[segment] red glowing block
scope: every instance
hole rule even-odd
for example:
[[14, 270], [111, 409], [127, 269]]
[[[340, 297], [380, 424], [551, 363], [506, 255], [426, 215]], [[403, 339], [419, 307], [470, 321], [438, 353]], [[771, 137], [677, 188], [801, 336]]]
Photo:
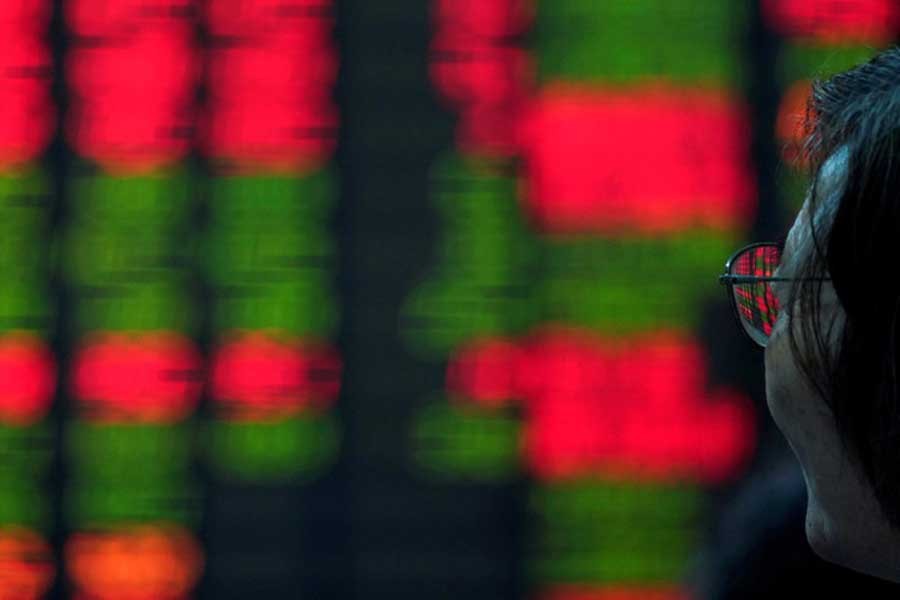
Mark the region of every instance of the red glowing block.
[[456, 31], [486, 38], [507, 38], [524, 33], [534, 18], [534, 4], [532, 0], [435, 0], [434, 5], [434, 22], [438, 29]]
[[52, 402], [56, 384], [56, 366], [53, 356], [43, 341], [27, 334], [9, 333], [0, 337], [0, 422], [13, 425], [24, 426], [38, 421], [46, 415]]
[[299, 35], [280, 35], [267, 37], [264, 43], [219, 49], [213, 52], [209, 73], [211, 94], [222, 102], [247, 103], [260, 98], [268, 102], [274, 101], [273, 94], [289, 94], [288, 102], [327, 97], [336, 80], [338, 62], [331, 45], [324, 42], [320, 45], [311, 45], [308, 39]]
[[900, 32], [900, 4], [895, 0], [763, 0], [762, 9], [764, 16], [772, 28], [784, 35], [791, 36], [816, 38], [829, 43], [848, 42], [866, 42], [876, 44], [883, 44], [893, 41]]
[[454, 106], [463, 107], [474, 105], [501, 105], [521, 102], [525, 99], [534, 71], [533, 60], [523, 49], [512, 46], [494, 45], [470, 36], [448, 32], [436, 35], [432, 43], [432, 55], [431, 74], [434, 84]]
[[339, 354], [330, 347], [303, 343], [299, 340], [277, 340], [260, 333], [252, 333], [227, 342], [217, 351], [212, 364], [212, 395], [214, 400], [226, 406], [229, 418], [250, 419], [290, 416], [307, 409], [320, 410], [330, 405], [339, 393], [341, 365]]
[[52, 8], [52, 2], [44, 0], [6, 0], [0, 3], [0, 29], [4, 34], [0, 40], [7, 41], [12, 37], [32, 37], [40, 34], [47, 25]]
[[216, 0], [205, 3], [205, 18], [210, 31], [213, 35], [243, 37], [262, 35], [269, 36], [275, 33], [303, 30], [303, 35], [313, 43], [317, 40], [323, 40], [332, 25], [333, 0]]
[[754, 409], [743, 396], [727, 391], [710, 394], [704, 390], [705, 360], [697, 345], [673, 335], [660, 334], [627, 344], [593, 339], [581, 332], [547, 329], [527, 342], [529, 356], [520, 368], [522, 388], [530, 417], [527, 433], [528, 460], [537, 474], [550, 478], [562, 478], [598, 472], [655, 479], [691, 477], [707, 481], [719, 481], [734, 474], [753, 449]]
[[91, 37], [110, 37], [129, 38], [135, 33], [152, 29], [159, 31], [185, 30], [191, 27], [190, 18], [197, 0], [68, 0], [64, 5], [67, 25], [77, 35]]
[[754, 441], [754, 412], [744, 396], [727, 390], [710, 393], [705, 391], [706, 362], [698, 346], [675, 335], [663, 334], [629, 342], [600, 339], [579, 330], [548, 327], [524, 342], [518, 349], [500, 340], [483, 341], [466, 349], [449, 364], [448, 389], [490, 407], [514, 396], [524, 403], [526, 414], [526, 460], [538, 478], [561, 479], [599, 474], [660, 480], [684, 477], [716, 482], [732, 476], [752, 452]]
[[725, 229], [746, 225], [755, 209], [755, 187], [749, 168], [749, 127], [744, 107], [722, 92], [671, 89], [658, 85], [636, 90], [597, 89], [560, 84], [544, 89], [523, 121], [523, 153], [526, 161], [527, 209], [537, 226], [549, 232], [620, 232], [623, 228], [652, 234], [705, 225]]
[[[67, 73], [72, 87], [89, 102], [101, 101], [108, 95], [123, 101], [138, 101], [149, 104], [162, 104], [178, 106], [185, 97], [194, 93], [193, 87], [198, 79], [200, 66], [189, 31], [174, 32], [152, 32], [131, 36], [126, 43], [77, 48], [67, 66]], [[120, 108], [120, 112], [128, 112], [128, 105]]]
[[198, 581], [202, 571], [204, 559], [201, 547], [188, 531], [173, 525], [147, 526], [101, 532], [76, 532], [66, 544], [65, 555], [67, 569], [81, 598], [93, 600], [176, 600], [187, 597]]
[[435, 36], [432, 47], [431, 75], [435, 85], [452, 106], [460, 111], [460, 120], [457, 133], [457, 142], [463, 153], [497, 156], [515, 155], [519, 148], [519, 122], [533, 79], [534, 66], [530, 57], [522, 48], [493, 43], [465, 32], [447, 30]]
[[310, 47], [301, 35], [278, 35], [267, 39], [265, 44], [241, 46], [219, 50], [214, 53], [210, 69], [210, 104], [204, 131], [204, 145], [211, 156], [240, 164], [277, 170], [292, 170], [313, 168], [322, 164], [330, 157], [336, 145], [338, 114], [331, 95], [337, 71], [337, 60], [330, 46]]
[[0, 530], [0, 600], [40, 600], [44, 598], [54, 578], [55, 570], [51, 548], [41, 536], [31, 530], [15, 527]]
[[189, 37], [168, 32], [152, 32], [132, 37], [127, 44], [75, 49], [70, 55], [66, 70], [74, 93], [72, 114], [67, 124], [68, 139], [81, 155], [95, 160], [112, 170], [142, 171], [179, 160], [188, 152], [191, 142], [190, 130], [193, 122], [192, 101], [199, 72], [199, 66]]
[[79, 399], [91, 419], [106, 421], [173, 422], [186, 418], [196, 407], [202, 390], [201, 357], [191, 342], [181, 335], [170, 332], [129, 333], [101, 333], [88, 338], [76, 353], [73, 363], [72, 393]]
[[499, 406], [508, 403], [516, 398], [517, 392], [515, 369], [520, 361], [522, 352], [517, 344], [501, 339], [485, 339], [476, 341], [459, 350], [456, 356], [452, 357], [448, 364], [446, 383], [448, 391], [474, 400], [481, 404], [491, 407]]
[[278, 172], [305, 172], [315, 170], [329, 160], [336, 146], [338, 119], [337, 108], [331, 105], [317, 106], [290, 104], [278, 101], [265, 101], [258, 99], [245, 104], [219, 105], [212, 109], [205, 134], [205, 144], [208, 153], [213, 157], [234, 163], [239, 166]]
[[27, 35], [23, 32], [0, 25], [0, 170], [33, 160], [45, 149], [53, 134], [55, 112], [50, 98], [51, 58], [49, 51], [35, 35]]

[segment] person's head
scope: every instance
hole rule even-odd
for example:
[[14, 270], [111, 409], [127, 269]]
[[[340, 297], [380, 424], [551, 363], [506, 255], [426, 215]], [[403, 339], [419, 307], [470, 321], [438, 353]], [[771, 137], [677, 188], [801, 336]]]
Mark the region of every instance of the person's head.
[[799, 279], [771, 284], [781, 309], [768, 341], [765, 354], [767, 402], [775, 422], [784, 433], [804, 470], [808, 493], [806, 532], [811, 548], [823, 558], [869, 574], [900, 581], [900, 279], [900, 49], [892, 49], [855, 68], [814, 84], [808, 112], [805, 152], [812, 182], [804, 204], [791, 228], [776, 276]]

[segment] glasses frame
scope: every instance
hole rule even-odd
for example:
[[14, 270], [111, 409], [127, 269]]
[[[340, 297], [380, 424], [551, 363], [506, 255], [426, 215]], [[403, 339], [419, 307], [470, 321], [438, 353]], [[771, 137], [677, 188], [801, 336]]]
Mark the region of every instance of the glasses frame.
[[725, 264], [725, 273], [719, 276], [719, 282], [725, 287], [738, 327], [755, 346], [765, 348], [767, 344], [759, 341], [750, 334], [745, 325], [738, 306], [733, 287], [737, 284], [742, 284], [779, 281], [783, 282], [790, 281], [831, 281], [828, 277], [816, 278], [799, 278], [768, 276], [743, 276], [731, 274], [731, 268], [737, 258], [746, 252], [761, 247], [775, 247], [779, 252], [779, 258], [783, 247], [783, 243], [771, 242], [756, 242], [743, 247], [734, 252], [727, 260]]

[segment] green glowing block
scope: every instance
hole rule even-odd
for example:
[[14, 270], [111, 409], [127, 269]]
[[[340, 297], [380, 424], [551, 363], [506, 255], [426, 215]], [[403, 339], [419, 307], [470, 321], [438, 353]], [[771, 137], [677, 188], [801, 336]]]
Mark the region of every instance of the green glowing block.
[[112, 230], [133, 227], [150, 230], [164, 230], [178, 227], [188, 223], [194, 210], [197, 190], [186, 170], [177, 169], [166, 173], [147, 175], [131, 175], [115, 176], [104, 173], [80, 174], [72, 178], [71, 197], [71, 217], [75, 228], [87, 227]]
[[72, 477], [84, 482], [95, 482], [99, 485], [155, 485], [159, 482], [188, 478], [192, 460], [192, 425], [183, 422], [175, 425], [161, 424], [109, 424], [75, 421], [68, 424], [65, 435], [67, 456]]
[[704, 303], [715, 294], [722, 294], [717, 278], [722, 272], [725, 260], [736, 249], [737, 237], [726, 233], [709, 231], [684, 231], [667, 237], [651, 238], [604, 238], [596, 237], [548, 238], [544, 242], [543, 274], [534, 284], [541, 320], [563, 322], [617, 335], [648, 331], [661, 328], [692, 330], [698, 325]]
[[0, 238], [0, 271], [3, 275], [4, 284], [21, 280], [38, 279], [45, 281], [49, 281], [50, 275], [47, 263], [48, 258], [47, 245], [47, 240], [37, 236], [28, 236], [12, 232]]
[[32, 482], [18, 482], [0, 481], [0, 528], [15, 525], [24, 526], [34, 529], [46, 529], [51, 523], [51, 513], [48, 499], [49, 491]]
[[217, 331], [240, 329], [258, 330], [263, 329], [276, 329], [302, 336], [330, 337], [338, 327], [339, 309], [331, 281], [320, 275], [278, 282], [223, 286], [216, 289], [213, 311], [213, 328]]
[[794, 44], [788, 43], [783, 46], [777, 62], [777, 72], [783, 85], [789, 84], [800, 79], [825, 78], [839, 72], [844, 71], [868, 60], [877, 53], [879, 49], [868, 46], [845, 46]]
[[0, 175], [0, 240], [4, 243], [12, 236], [32, 239], [39, 243], [43, 243], [49, 224], [50, 195], [48, 180], [40, 170], [30, 170], [21, 173]]
[[446, 398], [440, 397], [421, 409], [416, 417], [412, 434], [412, 447], [413, 457], [420, 472], [433, 479], [442, 481], [491, 483], [507, 481], [519, 475], [519, 451], [521, 443], [521, 424], [517, 417], [505, 410], [490, 410], [475, 406], [463, 406], [449, 403]]
[[688, 85], [707, 84], [731, 87], [739, 85], [743, 77], [743, 45], [747, 20], [745, 4], [728, 0], [707, 0], [703, 2], [673, 2], [669, 0], [630, 0], [626, 2], [587, 0], [558, 0], [539, 3], [533, 38], [540, 80], [591, 81], [626, 83], [650, 79], [667, 79]]
[[17, 490], [24, 486], [37, 486], [45, 477], [49, 469], [52, 456], [53, 434], [51, 429], [45, 422], [33, 425], [21, 427], [0, 425], [0, 493], [4, 490]]
[[51, 320], [54, 312], [47, 287], [50, 276], [48, 244], [50, 199], [47, 180], [39, 169], [24, 172], [0, 175], [0, 271], [3, 275], [3, 283], [0, 287], [0, 330], [25, 329], [46, 332], [53, 326]]
[[206, 240], [208, 273], [214, 285], [231, 285], [250, 284], [306, 278], [320, 279], [334, 270], [335, 241], [322, 227], [316, 228], [307, 223], [281, 230], [261, 226], [257, 229], [229, 229], [222, 227], [212, 230]]
[[52, 458], [53, 438], [52, 428], [46, 423], [21, 427], [0, 425], [0, 526], [9, 525], [20, 525], [42, 529], [50, 524], [51, 514], [49, 503], [49, 490], [44, 488], [49, 472]]
[[538, 524], [529, 564], [533, 579], [545, 583], [594, 584], [625, 583], [629, 584], [674, 582], [684, 577], [700, 540], [704, 500], [700, 490], [686, 485], [682, 487], [660, 485], [650, 483], [577, 481], [536, 488], [531, 499], [531, 509]]
[[418, 287], [407, 300], [404, 309], [402, 331], [407, 345], [420, 356], [435, 360], [447, 355], [455, 348], [473, 337], [490, 336], [513, 336], [523, 333], [535, 322], [534, 305], [525, 301], [532, 291], [524, 286], [491, 286], [472, 284], [461, 278], [449, 278], [445, 281], [440, 280], [428, 282]]
[[303, 481], [315, 478], [331, 465], [336, 458], [339, 445], [339, 432], [333, 417], [326, 415], [305, 415], [277, 421], [215, 421], [209, 424], [206, 447], [210, 466], [220, 479], [254, 483], [279, 483], [299, 480]]
[[196, 486], [186, 479], [178, 479], [154, 481], [152, 485], [136, 485], [133, 481], [100, 482], [76, 480], [64, 493], [64, 510], [68, 522], [79, 528], [126, 523], [164, 521], [193, 525], [198, 523], [200, 514], [200, 494]]
[[334, 292], [335, 242], [331, 234], [329, 220], [334, 198], [333, 174], [321, 171], [307, 177], [265, 176], [236, 176], [215, 178], [212, 182], [209, 228], [203, 242], [204, 262], [213, 287], [214, 304], [213, 328], [218, 331], [233, 329], [277, 329], [303, 336], [327, 337], [336, 330], [339, 312]]
[[0, 331], [17, 330], [23, 329], [33, 331], [41, 335], [47, 335], [52, 329], [55, 322], [55, 308], [53, 304], [53, 298], [46, 286], [46, 280], [38, 279], [34, 280], [17, 280], [7, 281], [4, 285], [0, 285]]
[[199, 318], [197, 305], [192, 298], [188, 281], [184, 275], [165, 281], [113, 285], [79, 286], [75, 300], [75, 329], [80, 333], [99, 330], [127, 331], [172, 330], [186, 332], [196, 332], [199, 328]]
[[401, 334], [410, 348], [421, 356], [438, 359], [460, 343], [472, 337], [484, 335], [511, 335], [525, 331], [535, 321], [530, 297], [538, 249], [519, 205], [516, 174], [507, 166], [451, 155], [437, 163], [432, 177], [432, 200], [441, 217], [443, 228], [438, 240], [432, 269], [408, 296], [401, 311]]
[[212, 180], [211, 185], [209, 212], [212, 229], [221, 229], [233, 232], [259, 230], [274, 227], [279, 229], [308, 228], [326, 223], [330, 216], [336, 194], [334, 174], [324, 169], [305, 177], [265, 175], [217, 177]]
[[66, 278], [74, 284], [100, 286], [105, 285], [150, 283], [172, 278], [190, 266], [184, 232], [168, 230], [162, 228], [118, 227], [111, 223], [107, 228], [83, 227], [70, 229], [62, 244], [62, 266]]
[[63, 276], [72, 287], [75, 304], [75, 327], [78, 332], [101, 329], [118, 330], [142, 330], [165, 329], [196, 331], [198, 325], [195, 304], [190, 297], [194, 279], [191, 269], [194, 251], [189, 234], [195, 208], [195, 192], [189, 175], [184, 170], [174, 170], [166, 174], [134, 176], [114, 176], [106, 174], [83, 174], [73, 178], [70, 222], [57, 250]]
[[3, 275], [5, 285], [34, 280], [41, 280], [45, 282], [49, 279], [47, 240], [50, 232], [49, 215], [50, 198], [45, 179], [39, 171], [31, 171], [15, 175], [11, 174], [0, 175], [0, 271]]
[[155, 424], [109, 424], [74, 421], [67, 425], [65, 440], [69, 486], [64, 495], [64, 507], [70, 522], [80, 526], [139, 521], [158, 521], [195, 522], [199, 514], [199, 492], [192, 483], [193, 455], [193, 431], [190, 422], [173, 425]]

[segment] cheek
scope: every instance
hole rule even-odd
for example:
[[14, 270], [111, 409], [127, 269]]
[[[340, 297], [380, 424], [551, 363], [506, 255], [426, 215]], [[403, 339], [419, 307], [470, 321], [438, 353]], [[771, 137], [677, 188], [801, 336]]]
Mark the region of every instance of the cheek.
[[789, 406], [789, 400], [792, 393], [791, 384], [795, 377], [796, 372], [790, 352], [788, 341], [783, 333], [785, 317], [783, 315], [775, 325], [764, 353], [766, 398], [768, 407], [773, 418], [778, 426], [783, 429], [785, 409]]
[[806, 475], [816, 475], [821, 469], [821, 454], [831, 436], [833, 425], [822, 402], [805, 382], [791, 352], [788, 336], [783, 325], [779, 324], [781, 331], [774, 332], [765, 352], [766, 398], [768, 407], [773, 420], [788, 442]]
[[774, 326], [764, 353], [767, 404], [778, 426], [791, 425], [789, 419], [799, 417], [796, 413], [799, 408], [807, 406], [809, 391], [805, 385], [791, 348], [789, 328], [793, 327], [793, 333], [803, 352], [803, 339], [798, 330], [799, 316], [796, 306], [790, 315], [785, 311], [780, 314]]
[[766, 401], [773, 420], [785, 437], [799, 459], [803, 462], [808, 449], [809, 410], [812, 400], [809, 396], [789, 347], [789, 341], [782, 322], [779, 322], [766, 348], [765, 355]]
[[784, 409], [788, 404], [789, 390], [787, 383], [790, 379], [785, 371], [785, 358], [779, 344], [775, 344], [775, 339], [771, 339], [765, 351], [765, 384], [767, 405], [774, 421], [784, 433]]

